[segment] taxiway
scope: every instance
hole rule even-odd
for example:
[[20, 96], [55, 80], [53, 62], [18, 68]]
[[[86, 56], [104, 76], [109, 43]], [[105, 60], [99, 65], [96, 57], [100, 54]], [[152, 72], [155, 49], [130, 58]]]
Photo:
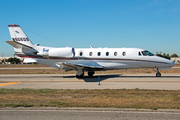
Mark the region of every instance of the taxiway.
[[51, 120], [49, 119], [57, 120], [62, 119], [71, 120], [78, 120], [82, 119], [89, 120], [112, 120], [150, 120], [154, 119], [163, 120], [179, 120], [180, 118], [180, 113], [178, 112], [140, 112], [132, 111], [134, 112], [128, 111], [91, 111], [85, 110], [87, 111], [68, 110], [57, 110], [51, 109], [53, 110], [47, 109], [41, 110], [26, 110], [24, 109], [20, 110], [14, 109], [16, 110], [7, 109], [9, 110], [3, 109], [5, 110], [0, 110], [0, 119], [3, 120], [11, 120], [9, 119], [17, 120], [28, 120], [32, 119], [39, 120]]
[[137, 89], [148, 89], [169, 90], [180, 90], [180, 75], [178, 74], [163, 74], [162, 77], [157, 77], [156, 78], [154, 74], [118, 74], [100, 75], [100, 81], [101, 81], [99, 86], [98, 83], [98, 77], [99, 75], [95, 75], [94, 77], [90, 78], [87, 76], [81, 79], [77, 79], [74, 74], [18, 74], [14, 75], [10, 74], [12, 75], [0, 75], [0, 88], [7, 88], [20, 89], [24, 88], [39, 89], [87, 89]]

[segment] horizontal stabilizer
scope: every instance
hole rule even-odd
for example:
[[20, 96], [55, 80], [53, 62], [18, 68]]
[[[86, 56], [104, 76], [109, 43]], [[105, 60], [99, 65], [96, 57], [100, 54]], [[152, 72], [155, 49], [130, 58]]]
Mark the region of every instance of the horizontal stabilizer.
[[6, 42], [15, 48], [32, 48], [32, 47], [25, 45], [14, 41], [8, 40], [10, 41], [6, 41]]

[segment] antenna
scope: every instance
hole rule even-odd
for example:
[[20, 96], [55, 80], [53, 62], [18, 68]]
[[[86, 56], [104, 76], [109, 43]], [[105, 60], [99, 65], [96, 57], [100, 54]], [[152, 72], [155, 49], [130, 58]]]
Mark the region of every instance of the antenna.
[[39, 36], [47, 40], [52, 42], [61, 46], [65, 46], [54, 41], [43, 36], [32, 31], [26, 28], [22, 27], [22, 28], [27, 30], [32, 33], [37, 35], [38, 36]]
[[90, 45], [90, 48], [92, 48], [94, 47]]

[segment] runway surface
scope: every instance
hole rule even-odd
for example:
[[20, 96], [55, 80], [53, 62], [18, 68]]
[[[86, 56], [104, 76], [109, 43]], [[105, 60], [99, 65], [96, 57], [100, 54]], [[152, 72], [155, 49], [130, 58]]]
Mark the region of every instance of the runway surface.
[[17, 75], [19, 74], [13, 75], [7, 75], [3, 74], [5, 75], [0, 75], [0, 88], [7, 88], [20, 89], [24, 88], [39, 89], [43, 89], [47, 88], [48, 89], [137, 89], [135, 88], [142, 89], [149, 89], [170, 90], [180, 90], [180, 75], [178, 74], [162, 74], [162, 77], [157, 77], [156, 78], [154, 74], [118, 74], [100, 75], [100, 79], [101, 81], [99, 86], [98, 83], [98, 77], [97, 73], [94, 77], [90, 78], [87, 76], [81, 79], [77, 79], [74, 74], [23, 74]]

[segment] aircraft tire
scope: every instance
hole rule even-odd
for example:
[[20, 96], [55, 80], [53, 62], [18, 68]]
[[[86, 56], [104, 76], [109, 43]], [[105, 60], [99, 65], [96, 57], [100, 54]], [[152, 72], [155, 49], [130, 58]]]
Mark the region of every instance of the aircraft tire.
[[92, 72], [88, 72], [88, 76], [91, 77], [94, 75], [94, 71]]
[[159, 73], [156, 73], [156, 77], [161, 77], [161, 73], [157, 72]]
[[76, 75], [76, 78], [83, 78], [84, 74], [83, 73], [80, 75]]

